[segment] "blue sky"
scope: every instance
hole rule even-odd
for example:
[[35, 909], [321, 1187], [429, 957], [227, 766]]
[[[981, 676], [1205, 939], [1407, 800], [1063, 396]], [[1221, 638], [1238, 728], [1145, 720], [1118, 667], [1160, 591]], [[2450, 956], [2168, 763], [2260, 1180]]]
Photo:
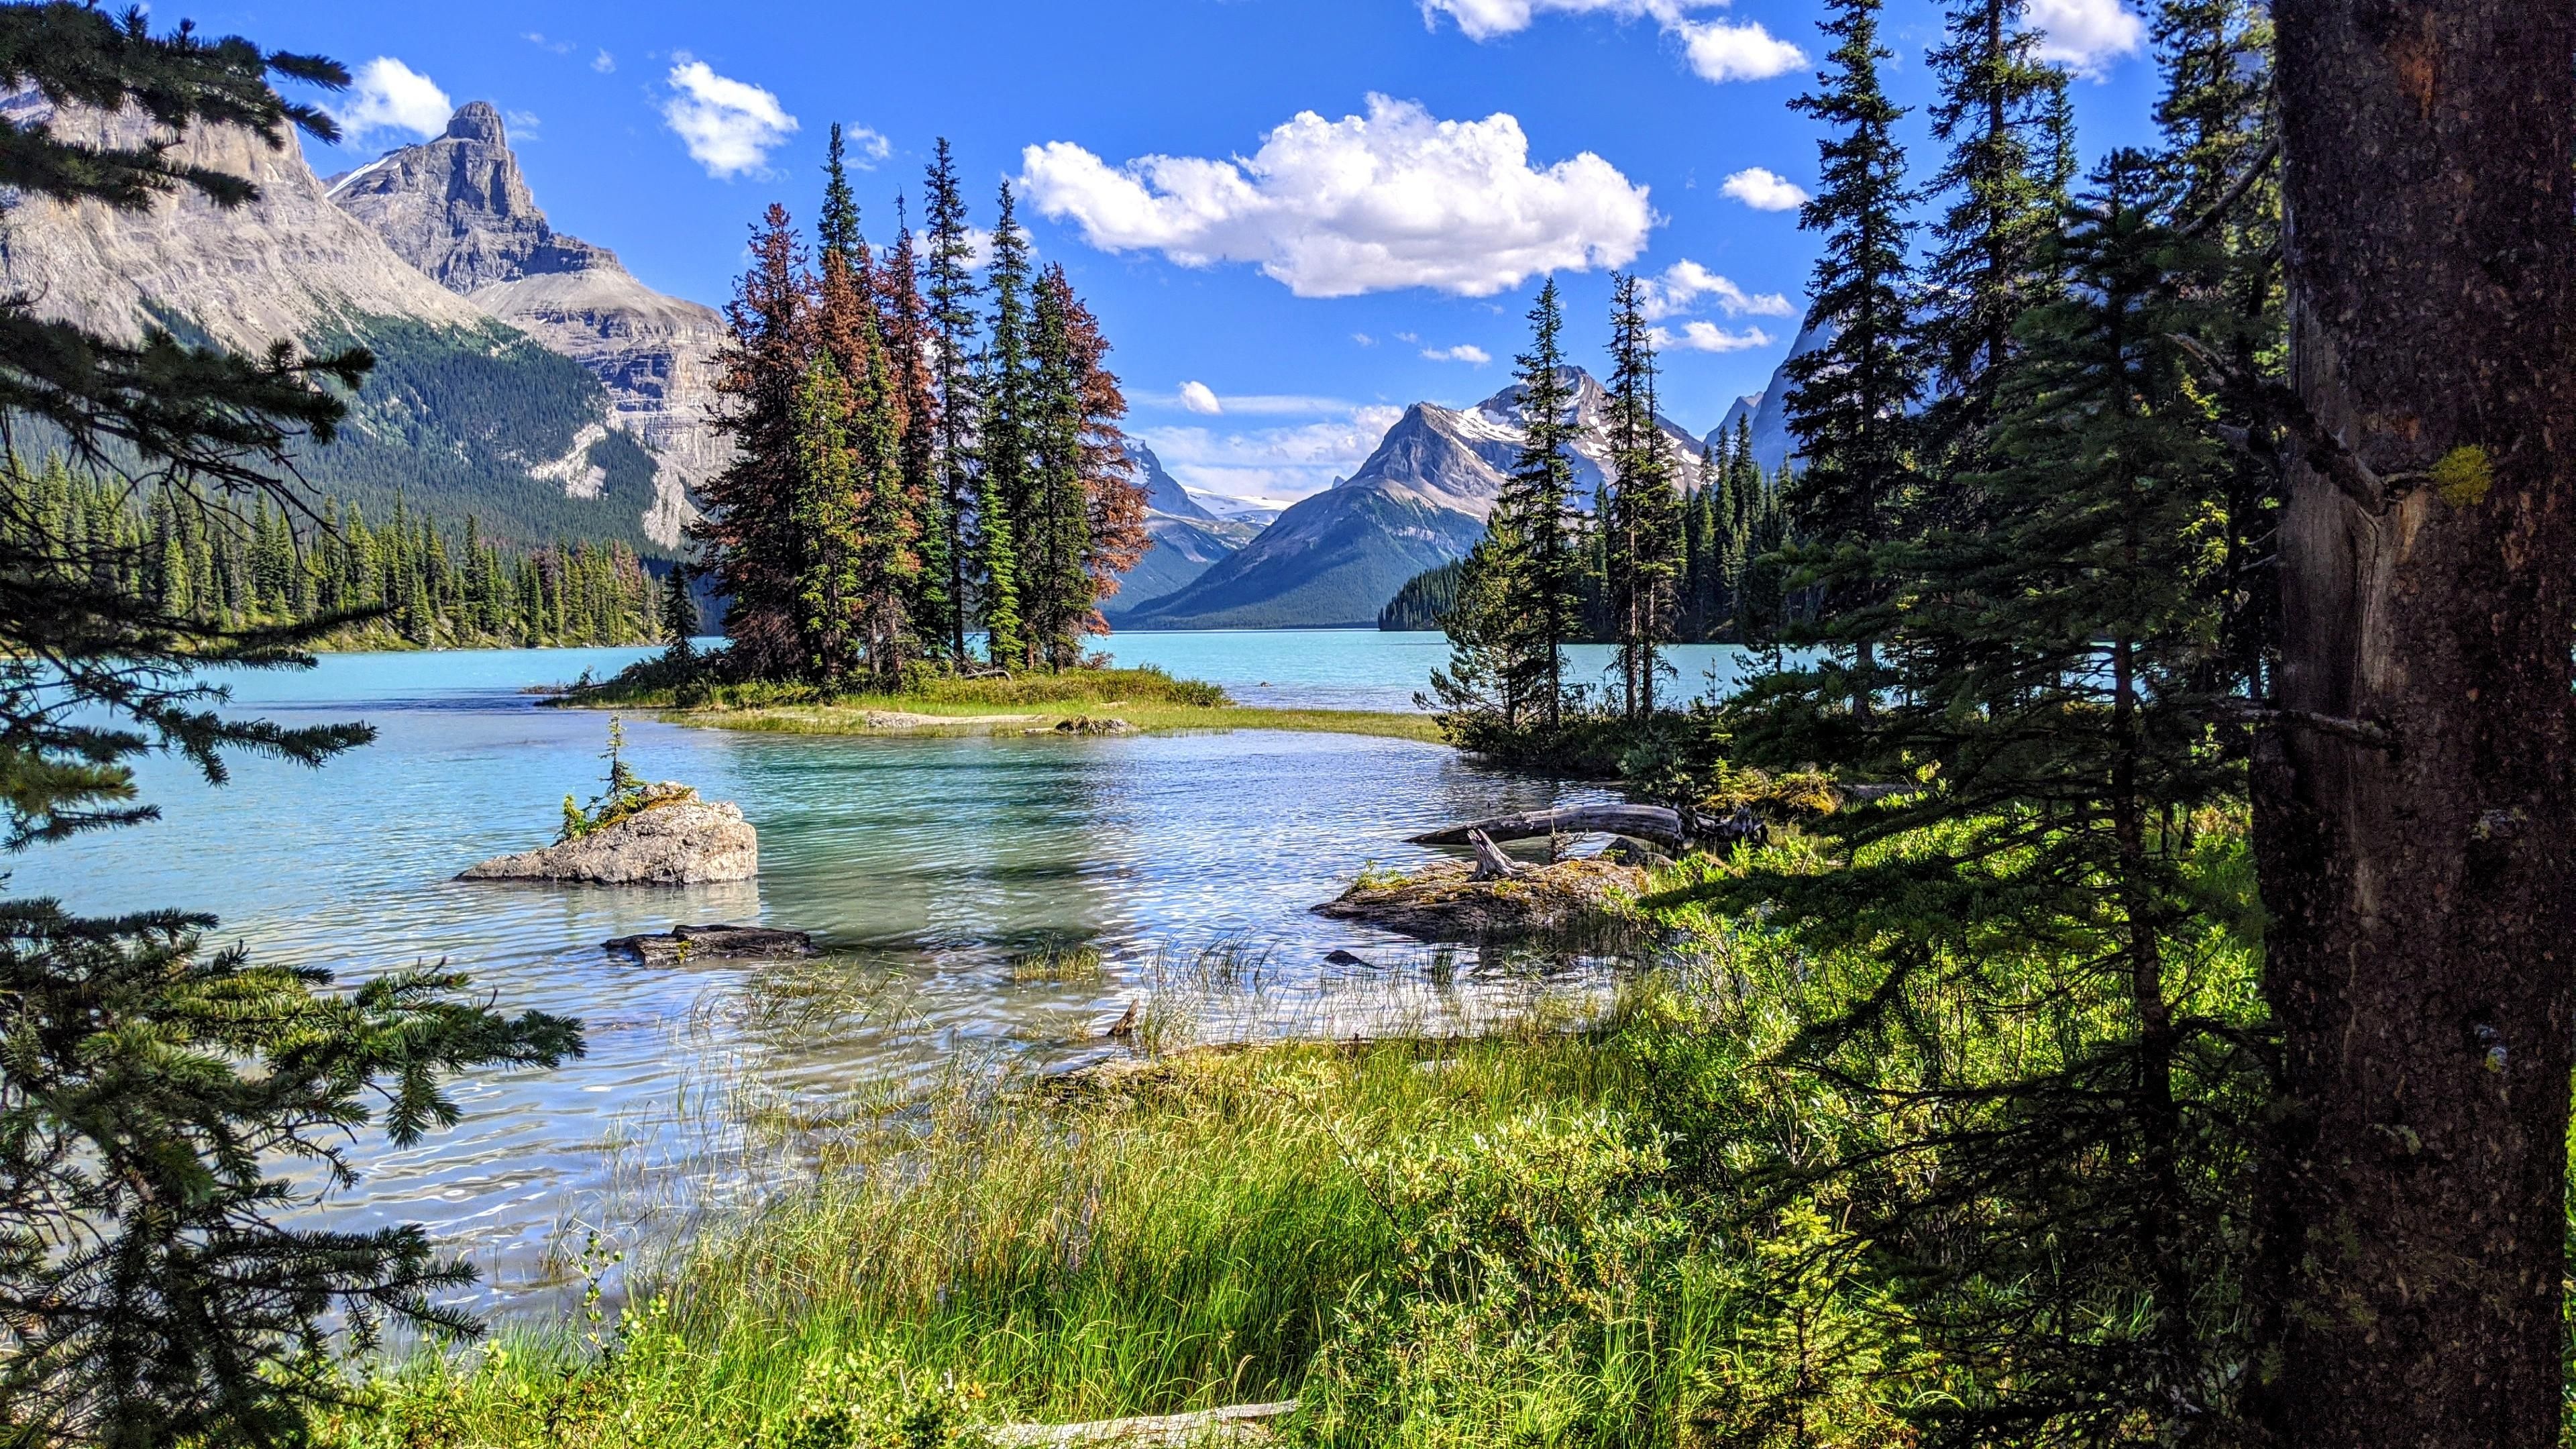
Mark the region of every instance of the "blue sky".
[[[1142, 435], [1193, 485], [1243, 496], [1298, 497], [1351, 470], [1406, 402], [1472, 403], [1504, 385], [1541, 274], [1561, 278], [1575, 359], [1597, 367], [1612, 266], [1656, 280], [1667, 332], [1665, 410], [1696, 431], [1712, 427], [1733, 396], [1759, 389], [1793, 334], [1814, 249], [1786, 206], [1815, 176], [1815, 131], [1786, 104], [1809, 84], [1821, 53], [1814, 0], [957, 0], [939, 4], [498, 0], [350, 4], [306, 0], [185, 8], [163, 1], [157, 15], [343, 60], [363, 83], [333, 105], [354, 128], [345, 146], [308, 148], [325, 175], [435, 130], [448, 104], [484, 98], [503, 108], [536, 195], [559, 228], [615, 250], [642, 280], [672, 293], [720, 303], [742, 261], [745, 226], [774, 198], [809, 219], [828, 125], [849, 127], [872, 169], [858, 178], [871, 237], [891, 235], [897, 190], [916, 198], [933, 139], [949, 137], [983, 223], [1001, 180], [1014, 177], [1041, 258], [1062, 262], [1102, 317]], [[2129, 0], [2031, 0], [2030, 14], [2073, 70], [2086, 154], [2146, 139], [2155, 71]], [[1917, 172], [1939, 165], [1921, 115], [1940, 10], [1927, 0], [1892, 0], [1883, 25]]]

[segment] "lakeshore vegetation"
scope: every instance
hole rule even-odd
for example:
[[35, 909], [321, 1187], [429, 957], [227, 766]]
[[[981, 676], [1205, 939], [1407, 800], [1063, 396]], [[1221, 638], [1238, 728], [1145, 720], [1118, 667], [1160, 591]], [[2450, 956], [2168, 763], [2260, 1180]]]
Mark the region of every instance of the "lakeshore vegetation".
[[625, 544], [569, 540], [526, 550], [488, 539], [472, 514], [455, 531], [396, 500], [388, 516], [371, 526], [359, 507], [328, 498], [308, 514], [259, 497], [238, 515], [182, 488], [150, 487], [75, 475], [58, 454], [37, 468], [8, 467], [4, 484], [13, 496], [7, 517], [28, 527], [23, 542], [63, 568], [83, 567], [161, 613], [215, 630], [318, 626], [315, 648], [630, 646], [659, 638], [671, 606], [664, 594], [688, 585], [667, 571], [660, 579]]

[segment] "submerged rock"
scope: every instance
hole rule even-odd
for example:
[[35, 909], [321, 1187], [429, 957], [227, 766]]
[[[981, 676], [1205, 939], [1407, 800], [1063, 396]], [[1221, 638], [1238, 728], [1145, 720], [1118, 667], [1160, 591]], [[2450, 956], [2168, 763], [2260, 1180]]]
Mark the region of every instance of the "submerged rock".
[[751, 879], [757, 872], [757, 833], [733, 803], [697, 801], [693, 795], [643, 809], [577, 838], [548, 847], [484, 861], [459, 874], [459, 880], [532, 880], [624, 884], [684, 885]]
[[674, 962], [691, 957], [762, 957], [807, 956], [817, 953], [809, 933], [792, 930], [710, 924], [678, 926], [666, 933], [630, 935], [603, 942], [603, 949], [648, 964]]
[[1366, 877], [1335, 900], [1313, 907], [1314, 913], [1334, 919], [1356, 921], [1427, 941], [1474, 943], [1611, 926], [1621, 914], [1619, 897], [1636, 895], [1646, 883], [1646, 871], [1596, 857], [1538, 866], [1523, 865], [1507, 878], [1476, 879], [1474, 868], [1465, 862], [1439, 861], [1407, 877]]
[[1023, 730], [1024, 735], [1125, 735], [1139, 733], [1138, 728], [1126, 721], [1112, 717], [1076, 716], [1062, 720], [1051, 728]]

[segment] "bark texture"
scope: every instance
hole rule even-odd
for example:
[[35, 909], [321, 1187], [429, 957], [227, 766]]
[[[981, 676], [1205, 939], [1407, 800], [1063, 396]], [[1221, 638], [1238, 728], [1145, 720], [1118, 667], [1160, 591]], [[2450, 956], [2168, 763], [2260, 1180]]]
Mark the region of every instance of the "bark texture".
[[2570, 660], [2576, 497], [2571, 491], [2571, 142], [2576, 142], [2576, 7], [2563, 0], [2276, 0], [2293, 387], [2307, 409], [2283, 529], [2281, 717], [2258, 747], [2256, 845], [2271, 927], [2267, 989], [2285, 1040], [2285, 1095], [2268, 1196], [2273, 1356], [2260, 1367], [2259, 1413], [2282, 1445], [2551, 1446], [2558, 1442], [2562, 1335], [2560, 1313], [2576, 880], [2571, 880]]

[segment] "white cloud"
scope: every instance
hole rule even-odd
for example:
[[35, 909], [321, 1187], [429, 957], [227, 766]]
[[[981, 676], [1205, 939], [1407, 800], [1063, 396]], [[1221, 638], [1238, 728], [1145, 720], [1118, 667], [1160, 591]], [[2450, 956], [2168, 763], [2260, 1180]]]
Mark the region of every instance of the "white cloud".
[[861, 170], [872, 170], [891, 155], [891, 143], [887, 137], [872, 128], [861, 126], [846, 126], [844, 130], [844, 140], [849, 152], [850, 163]]
[[1727, 175], [1721, 187], [1722, 193], [1757, 210], [1768, 211], [1785, 211], [1797, 208], [1809, 200], [1809, 194], [1802, 188], [1766, 168], [1753, 167]]
[[570, 42], [551, 41], [541, 32], [526, 32], [523, 37], [528, 42], [557, 54], [565, 54], [574, 48]]
[[1808, 57], [1797, 46], [1772, 36], [1759, 22], [1732, 23], [1691, 19], [1691, 12], [1725, 7], [1729, 0], [1420, 0], [1426, 23], [1436, 25], [1438, 15], [1448, 14], [1467, 37], [1481, 42], [1527, 29], [1539, 13], [1608, 14], [1621, 20], [1652, 19], [1664, 33], [1678, 40], [1693, 71], [1704, 79], [1719, 83], [1770, 78], [1807, 64]]
[[1646, 279], [1641, 286], [1644, 313], [1648, 321], [1658, 321], [1696, 309], [1701, 298], [1713, 298], [1720, 310], [1730, 317], [1746, 315], [1787, 318], [1793, 314], [1792, 304], [1782, 293], [1750, 294], [1730, 279], [1714, 273], [1697, 262], [1685, 259], [1668, 268], [1660, 277]]
[[1302, 297], [1334, 297], [1417, 287], [1476, 297], [1493, 295], [1543, 271], [1623, 265], [1641, 250], [1654, 220], [1646, 192], [1593, 152], [1534, 169], [1520, 123], [1507, 112], [1470, 122], [1436, 120], [1419, 104], [1371, 94], [1367, 114], [1330, 121], [1309, 110], [1272, 130], [1253, 156], [1224, 159], [1149, 155], [1115, 168], [1074, 143], [1056, 142], [1025, 149], [1020, 184], [1043, 215], [1076, 220], [1089, 244], [1108, 251], [1153, 250], [1182, 266], [1251, 262]]
[[2144, 21], [2119, 0], [2028, 0], [2023, 18], [2024, 25], [2044, 36], [2034, 54], [2042, 61], [2063, 64], [2080, 75], [2100, 79], [2113, 59], [2138, 53], [2144, 40]]
[[1351, 335], [1355, 343], [1362, 347], [1375, 347], [1376, 339], [1366, 332], [1356, 332]]
[[1673, 26], [1690, 9], [1722, 8], [1728, 0], [1420, 0], [1426, 24], [1436, 26], [1438, 15], [1449, 14], [1469, 38], [1482, 41], [1527, 29], [1538, 13], [1591, 14], [1604, 12], [1624, 21], [1650, 17], [1663, 26]]
[[504, 112], [504, 120], [510, 136], [514, 142], [533, 141], [539, 139], [538, 133], [541, 123], [539, 114], [523, 110], [513, 109]]
[[353, 141], [372, 134], [397, 133], [425, 139], [442, 133], [454, 108], [448, 96], [429, 78], [414, 71], [397, 59], [379, 56], [358, 69], [349, 98], [335, 117]]
[[602, 74], [613, 73], [616, 68], [616, 62], [612, 54], [604, 49], [600, 49], [591, 62], [591, 67], [594, 71]]
[[1480, 367], [1491, 363], [1491, 355], [1482, 348], [1469, 344], [1461, 344], [1443, 349], [1424, 349], [1421, 354], [1425, 359], [1436, 361], [1457, 361]]
[[1399, 407], [1371, 405], [1349, 409], [1343, 416], [1292, 426], [1221, 432], [1204, 427], [1144, 428], [1136, 431], [1177, 478], [1195, 490], [1228, 497], [1291, 501], [1315, 493], [1355, 471], [1403, 413]]
[[688, 152], [714, 178], [727, 179], [764, 169], [767, 155], [800, 128], [797, 119], [785, 112], [774, 92], [717, 74], [706, 64], [677, 51], [666, 80], [675, 92], [662, 107], [666, 124], [682, 139]]
[[1776, 340], [1757, 326], [1732, 332], [1704, 319], [1685, 322], [1678, 333], [1659, 327], [1651, 329], [1650, 336], [1658, 348], [1666, 350], [1725, 353], [1770, 346]]
[[1795, 45], [1772, 36], [1757, 21], [1739, 24], [1684, 22], [1675, 27], [1693, 71], [1703, 79], [1718, 83], [1772, 78], [1808, 64], [1806, 54]]
[[1225, 411], [1215, 392], [1202, 382], [1192, 379], [1183, 384], [1178, 395], [1179, 406], [1190, 412], [1205, 415], [1217, 415]]

